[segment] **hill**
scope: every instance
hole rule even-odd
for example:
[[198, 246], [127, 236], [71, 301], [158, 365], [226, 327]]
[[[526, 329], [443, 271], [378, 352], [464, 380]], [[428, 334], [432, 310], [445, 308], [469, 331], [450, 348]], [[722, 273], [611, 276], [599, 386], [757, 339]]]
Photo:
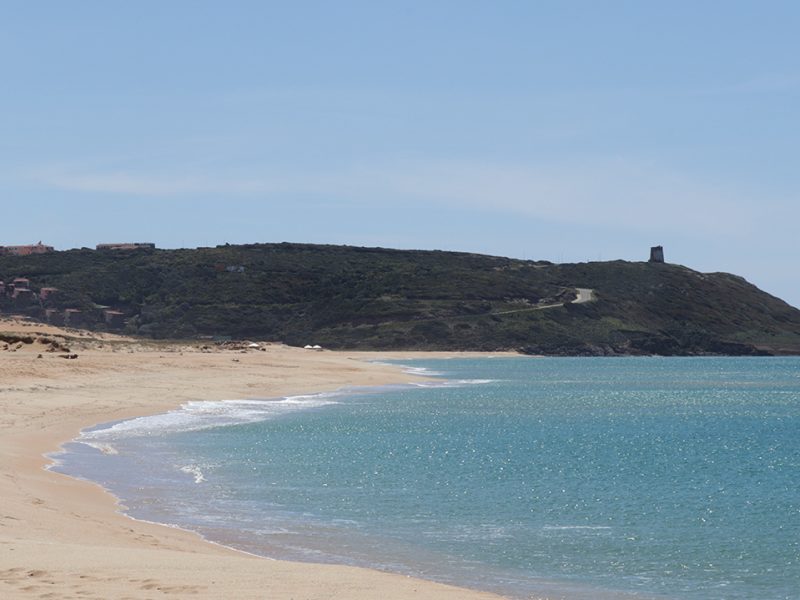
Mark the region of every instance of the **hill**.
[[14, 278], [26, 278], [29, 292], [14, 293], [9, 284], [0, 296], [0, 311], [20, 313], [56, 322], [155, 338], [226, 337], [281, 340], [291, 345], [320, 344], [328, 348], [518, 350], [530, 353], [566, 355], [638, 354], [684, 355], [705, 354], [800, 354], [800, 311], [734, 275], [718, 273], [703, 274], [679, 265], [624, 261], [560, 264], [463, 253], [281, 243], [172, 250], [143, 249], [98, 251], [85, 249], [37, 255], [0, 257], [0, 279], [11, 285]]

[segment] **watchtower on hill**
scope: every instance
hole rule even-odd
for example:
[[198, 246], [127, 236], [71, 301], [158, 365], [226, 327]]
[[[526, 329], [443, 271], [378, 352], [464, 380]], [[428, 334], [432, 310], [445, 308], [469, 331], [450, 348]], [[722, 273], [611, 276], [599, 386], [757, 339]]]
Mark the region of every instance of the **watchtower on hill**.
[[650, 255], [649, 262], [654, 263], [665, 263], [664, 257], [663, 246], [655, 246], [650, 248]]

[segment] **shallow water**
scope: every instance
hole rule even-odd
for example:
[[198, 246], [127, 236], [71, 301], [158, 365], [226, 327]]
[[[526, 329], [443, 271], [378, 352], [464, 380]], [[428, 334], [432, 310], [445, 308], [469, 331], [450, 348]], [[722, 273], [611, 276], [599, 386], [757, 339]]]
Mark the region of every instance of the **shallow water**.
[[171, 414], [132, 420], [85, 432], [59, 459], [58, 470], [99, 482], [121, 498], [130, 516], [194, 529], [213, 540], [267, 556], [362, 565], [524, 597], [539, 591], [575, 598], [600, 598], [619, 589], [646, 597], [686, 600], [800, 599], [800, 360], [796, 358], [617, 358], [528, 359], [519, 358], [413, 361], [409, 365], [436, 374], [435, 383], [292, 397], [278, 401], [195, 402]]

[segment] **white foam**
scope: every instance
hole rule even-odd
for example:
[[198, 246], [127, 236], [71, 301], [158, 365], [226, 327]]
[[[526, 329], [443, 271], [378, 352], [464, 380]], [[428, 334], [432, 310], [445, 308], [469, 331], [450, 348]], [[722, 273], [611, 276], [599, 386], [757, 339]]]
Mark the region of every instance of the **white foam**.
[[373, 364], [392, 367], [396, 368], [400, 367], [403, 373], [418, 376], [443, 376], [444, 373], [430, 369], [426, 367], [404, 365], [396, 363], [372, 360], [370, 363]]
[[415, 382], [410, 385], [425, 388], [436, 388], [459, 387], [470, 385], [481, 385], [495, 382], [498, 380], [488, 379], [459, 379], [457, 380], [447, 380], [424, 382]]
[[[116, 440], [202, 430], [217, 427], [244, 424], [268, 420], [290, 412], [336, 404], [335, 397], [357, 393], [354, 389], [345, 388], [334, 392], [289, 396], [274, 400], [247, 400], [191, 401], [184, 404], [179, 409], [160, 414], [141, 417], [119, 422], [107, 427], [83, 431], [76, 440], [108, 454], [117, 454], [112, 442]], [[486, 379], [470, 379], [448, 380], [444, 379], [413, 383], [409, 385], [420, 387], [458, 387], [491, 383], [496, 380]]]
[[425, 367], [416, 367], [404, 365], [403, 370], [404, 373], [419, 376], [441, 376], [445, 374]]
[[187, 465], [179, 468], [179, 470], [190, 475], [194, 476], [194, 482], [197, 484], [207, 481], [206, 480], [202, 471], [198, 466], [192, 465]]
[[101, 443], [89, 441], [81, 440], [85, 445], [92, 447], [98, 450], [104, 454], [110, 455], [114, 455], [119, 454], [117, 450], [113, 445], [105, 443]]
[[[459, 379], [457, 380], [444, 379], [440, 380], [433, 380], [425, 382], [412, 382], [408, 385], [419, 387], [458, 387], [466, 385], [476, 385], [492, 383], [498, 381], [493, 379]], [[392, 363], [387, 363], [376, 361], [370, 361], [374, 364], [378, 364], [395, 367], [400, 366], [404, 373], [416, 376], [431, 377], [444, 377], [447, 373], [433, 370], [427, 367], [404, 365], [399, 365]]]
[[180, 409], [160, 414], [135, 418], [117, 423], [109, 427], [82, 432], [76, 440], [106, 452], [114, 448], [108, 443], [113, 440], [201, 430], [216, 427], [242, 424], [267, 420], [291, 412], [324, 406], [337, 403], [331, 399], [346, 392], [342, 391], [322, 394], [291, 396], [276, 400], [234, 400], [212, 401], [191, 401], [182, 405]]
[[557, 530], [555, 531], [564, 530], [609, 530], [613, 528], [609, 526], [574, 525], [545, 525], [542, 530]]

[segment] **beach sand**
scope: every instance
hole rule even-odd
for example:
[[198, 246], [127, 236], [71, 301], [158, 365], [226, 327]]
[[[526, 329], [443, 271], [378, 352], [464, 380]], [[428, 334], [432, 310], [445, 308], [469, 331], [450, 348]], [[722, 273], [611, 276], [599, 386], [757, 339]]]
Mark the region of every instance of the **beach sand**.
[[[421, 353], [394, 354], [318, 352], [271, 344], [249, 350], [200, 344], [145, 343], [114, 336], [99, 336], [6, 319], [0, 321], [0, 401], [0, 598], [230, 598], [386, 600], [409, 598], [487, 600], [498, 596], [362, 568], [289, 562], [258, 558], [213, 544], [187, 531], [132, 520], [121, 514], [114, 498], [100, 487], [46, 470], [48, 454], [90, 425], [170, 410], [186, 401], [278, 396], [335, 389], [343, 386], [388, 384], [410, 381], [413, 377], [394, 367], [368, 363], [366, 359], [435, 356]], [[14, 341], [15, 331], [25, 335], [27, 341]]]

